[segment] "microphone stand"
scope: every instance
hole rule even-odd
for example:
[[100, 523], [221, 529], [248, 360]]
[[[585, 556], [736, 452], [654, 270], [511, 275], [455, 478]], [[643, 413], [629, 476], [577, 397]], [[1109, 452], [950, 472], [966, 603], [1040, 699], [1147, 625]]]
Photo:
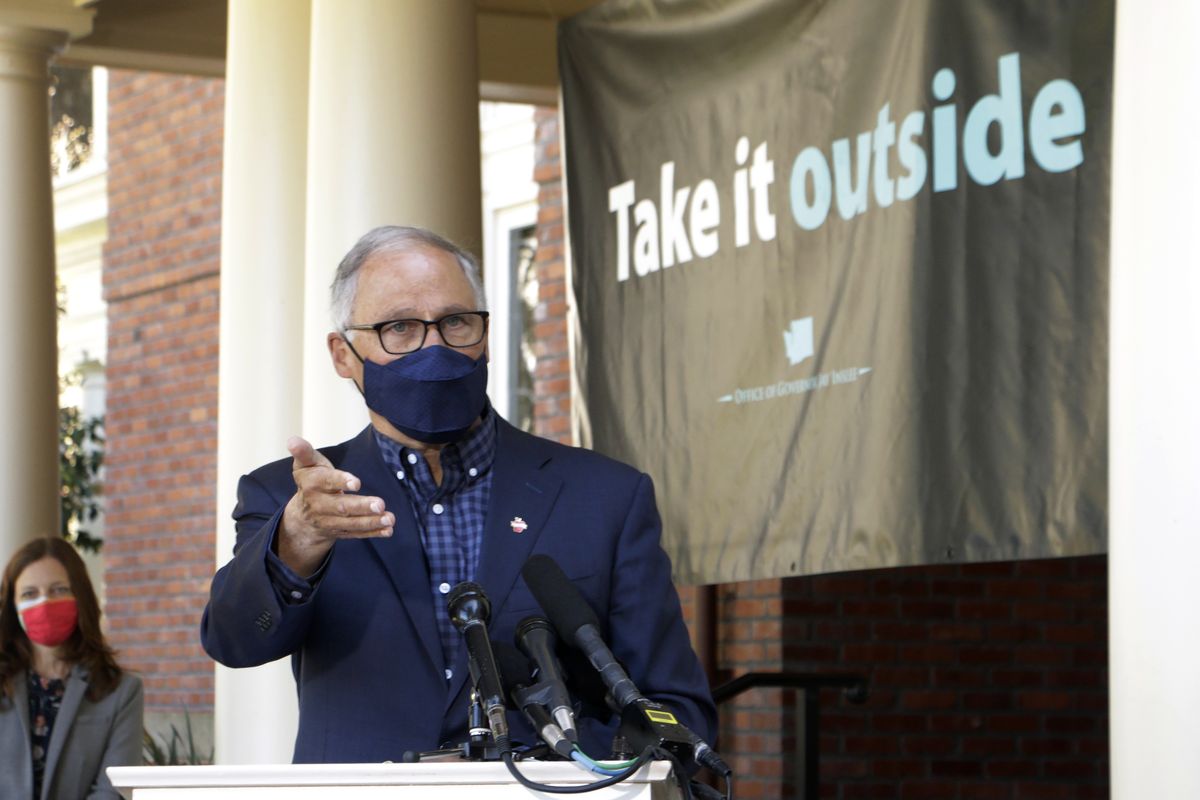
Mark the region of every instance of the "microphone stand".
[[500, 761], [499, 751], [489, 726], [481, 695], [476, 687], [473, 687], [470, 702], [468, 706], [468, 723], [469, 736], [468, 740], [460, 745], [464, 759], [474, 761]]
[[477, 689], [473, 686], [467, 710], [469, 735], [467, 740], [453, 747], [427, 751], [408, 751], [404, 754], [403, 761], [409, 763], [424, 761], [464, 760], [471, 761], [500, 761], [500, 754], [487, 722], [487, 718], [482, 699]]

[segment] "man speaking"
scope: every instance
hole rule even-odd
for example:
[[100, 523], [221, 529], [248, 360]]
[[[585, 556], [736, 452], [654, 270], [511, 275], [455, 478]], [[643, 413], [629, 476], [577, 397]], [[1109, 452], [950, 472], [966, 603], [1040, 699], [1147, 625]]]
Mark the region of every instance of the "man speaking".
[[[480, 583], [492, 604], [489, 632], [496, 641], [511, 641], [518, 621], [541, 612], [520, 571], [531, 554], [545, 554], [558, 563], [596, 611], [612, 650], [644, 694], [673, 708], [685, 726], [711, 742], [715, 735], [715, 711], [702, 670], [689, 642], [660, 538], [660, 523], [649, 476], [594, 453], [528, 435], [496, 416], [486, 396], [488, 314], [477, 265], [469, 254], [437, 235], [418, 228], [380, 227], [365, 234], [341, 261], [332, 286], [331, 308], [336, 328], [326, 339], [336, 373], [354, 382], [367, 404], [371, 424], [351, 441], [318, 450], [297, 436], [286, 443], [292, 456], [256, 469], [239, 482], [234, 558], [215, 574], [201, 626], [202, 645], [213, 658], [229, 667], [257, 666], [290, 655], [299, 692], [299, 724], [294, 762], [398, 762], [405, 752], [457, 745], [468, 738], [469, 671], [464, 647], [446, 609], [446, 594], [461, 581]], [[581, 746], [590, 756], [607, 756], [617, 719], [581, 719]], [[514, 740], [534, 741], [530, 727], [509, 713]]]

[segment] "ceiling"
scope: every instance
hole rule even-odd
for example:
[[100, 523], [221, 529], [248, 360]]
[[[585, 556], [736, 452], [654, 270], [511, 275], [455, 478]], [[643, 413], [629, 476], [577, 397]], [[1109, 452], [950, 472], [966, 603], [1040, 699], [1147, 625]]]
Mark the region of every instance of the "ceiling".
[[566, 18], [597, 4], [600, 0], [476, 0], [476, 6], [481, 11], [546, 17], [556, 19]]
[[[61, 60], [71, 63], [216, 76], [224, 75], [225, 44], [228, 0], [76, 0], [95, 12], [92, 34], [75, 41]], [[557, 85], [555, 46], [555, 23], [597, 4], [601, 0], [475, 0], [478, 18], [480, 78], [483, 95], [490, 99], [553, 101]]]

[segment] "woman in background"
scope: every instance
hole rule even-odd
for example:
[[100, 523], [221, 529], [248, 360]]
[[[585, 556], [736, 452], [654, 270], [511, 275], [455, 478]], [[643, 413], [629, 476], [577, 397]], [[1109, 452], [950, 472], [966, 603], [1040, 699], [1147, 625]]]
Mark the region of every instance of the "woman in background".
[[73, 547], [61, 538], [41, 538], [27, 543], [14, 554], [4, 571], [0, 591], [0, 798], [19, 800], [69, 800], [119, 798], [104, 772], [108, 766], [141, 764], [143, 693], [141, 679], [119, 668], [101, 630], [99, 606], [84, 563]]

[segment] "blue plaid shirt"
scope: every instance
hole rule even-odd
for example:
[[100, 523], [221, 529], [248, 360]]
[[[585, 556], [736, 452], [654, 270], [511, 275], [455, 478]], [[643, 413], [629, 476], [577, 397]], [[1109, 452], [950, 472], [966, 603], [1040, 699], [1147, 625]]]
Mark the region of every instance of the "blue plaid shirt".
[[452, 677], [451, 668], [463, 638], [454, 627], [446, 607], [446, 595], [456, 583], [474, 579], [479, 558], [486, 512], [490, 494], [496, 437], [495, 415], [489, 410], [482, 422], [460, 441], [446, 445], [440, 452], [441, 484], [435, 483], [429, 464], [420, 452], [409, 449], [375, 431], [375, 436], [385, 463], [406, 490], [425, 553], [429, 570], [435, 617], [446, 667], [447, 681]]

